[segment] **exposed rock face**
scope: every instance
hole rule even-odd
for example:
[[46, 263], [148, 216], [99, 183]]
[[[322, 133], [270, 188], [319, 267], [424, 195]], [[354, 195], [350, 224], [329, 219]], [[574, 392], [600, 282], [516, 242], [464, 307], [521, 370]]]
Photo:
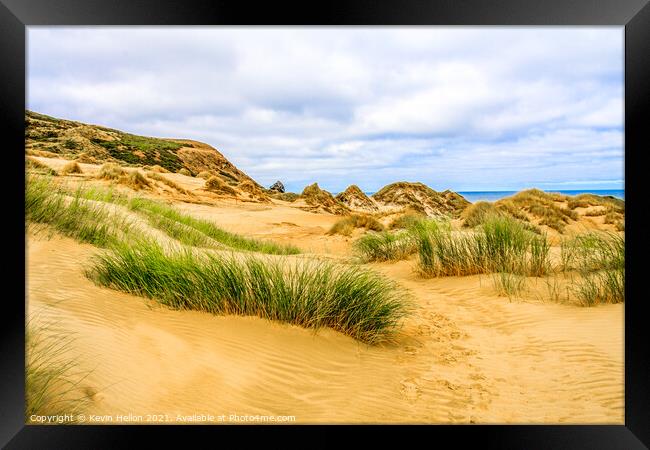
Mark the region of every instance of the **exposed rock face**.
[[377, 204], [369, 197], [356, 185], [351, 185], [343, 192], [339, 193], [336, 197], [336, 199], [352, 210], [369, 212], [378, 210]]
[[434, 216], [445, 215], [453, 217], [458, 217], [464, 208], [471, 204], [465, 198], [458, 194], [447, 190], [442, 192], [438, 192], [421, 183], [397, 182], [386, 186], [372, 196], [374, 200], [386, 206], [401, 207], [408, 207], [421, 212], [429, 216]]
[[282, 182], [278, 180], [269, 188], [270, 190], [275, 191], [280, 193], [284, 193], [285, 192], [285, 188]]
[[308, 209], [312, 211], [323, 211], [334, 214], [343, 214], [349, 212], [349, 208], [348, 208], [333, 197], [332, 194], [327, 191], [321, 189], [316, 182], [311, 185], [305, 187], [300, 197], [302, 199], [309, 205]]

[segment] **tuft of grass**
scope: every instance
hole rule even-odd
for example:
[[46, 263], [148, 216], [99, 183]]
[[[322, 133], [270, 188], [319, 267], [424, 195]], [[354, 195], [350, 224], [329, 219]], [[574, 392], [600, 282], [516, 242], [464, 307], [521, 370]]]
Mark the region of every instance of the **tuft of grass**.
[[426, 218], [426, 216], [416, 211], [408, 211], [392, 220], [388, 227], [390, 230], [397, 229], [408, 229], [414, 225], [417, 222]]
[[402, 232], [394, 233], [386, 231], [375, 233], [369, 233], [359, 238], [354, 244], [354, 248], [357, 253], [365, 261], [392, 261], [405, 259], [416, 251], [410, 234], [406, 232]]
[[362, 214], [352, 214], [341, 219], [334, 224], [327, 233], [328, 235], [341, 234], [346, 236], [350, 236], [353, 230], [357, 228], [363, 228], [367, 230], [380, 231], [384, 231], [384, 226], [376, 219], [370, 215]]
[[26, 168], [35, 170], [42, 173], [49, 175], [56, 176], [58, 173], [47, 165], [34, 158], [28, 157], [25, 160]]
[[423, 221], [415, 225], [412, 230], [419, 256], [419, 265], [421, 273], [426, 276], [460, 276], [494, 272], [513, 273], [523, 275], [540, 276], [544, 274], [549, 266], [548, 259], [549, 245], [544, 235], [538, 237], [528, 231], [520, 221], [505, 216], [491, 216], [474, 232], [458, 232], [452, 231], [450, 224], [445, 222]]
[[151, 182], [144, 174], [137, 170], [132, 170], [125, 176], [120, 178], [119, 182], [128, 186], [136, 190], [145, 189], [151, 187]]
[[209, 171], [200, 171], [197, 176], [198, 178], [202, 178], [206, 180], [207, 180], [215, 175], [213, 173]]
[[147, 172], [147, 176], [152, 179], [158, 181], [183, 194], [191, 194], [191, 193], [173, 181], [163, 176], [156, 172]]
[[220, 178], [215, 176], [212, 176], [206, 180], [205, 185], [205, 189], [217, 193], [233, 195], [236, 195], [236, 191]]
[[25, 373], [25, 423], [36, 423], [31, 420], [32, 415], [47, 416], [56, 416], [60, 419], [55, 424], [76, 423], [78, 414], [85, 411], [90, 401], [89, 396], [79, 389], [79, 384], [87, 375], [77, 371], [78, 362], [65, 356], [71, 340], [69, 336], [58, 331], [53, 331], [50, 326], [36, 325], [30, 320], [27, 325], [25, 337], [26, 350]]
[[82, 152], [77, 155], [75, 159], [78, 163], [82, 163], [97, 164], [97, 159], [91, 155], [85, 152]]
[[76, 161], [72, 161], [68, 163], [61, 169], [61, 174], [79, 174], [83, 173], [82, 169]]
[[192, 174], [189, 170], [185, 168], [182, 168], [176, 173], [187, 176], [192, 176]]
[[580, 278], [574, 287], [574, 291], [580, 303], [585, 306], [590, 306], [601, 303], [614, 303], [625, 302], [625, 238], [614, 233], [591, 233], [577, 236], [571, 239], [565, 240], [561, 243], [561, 251], [562, 269], [566, 271], [571, 270], [577, 271]]
[[507, 297], [510, 299], [521, 296], [521, 295], [526, 289], [525, 281], [526, 281], [525, 277], [520, 275], [507, 272], [494, 273], [492, 277], [494, 287], [498, 295]]
[[200, 237], [197, 232], [218, 243], [234, 249], [281, 255], [296, 254], [300, 253], [299, 248], [289, 245], [283, 245], [272, 242], [253, 239], [223, 230], [210, 221], [201, 219], [185, 214], [166, 204], [148, 199], [135, 197], [131, 199], [128, 205], [129, 209], [140, 213], [149, 218], [151, 224], [184, 243], [205, 247], [211, 246], [210, 241]]
[[103, 179], [112, 180], [116, 180], [125, 175], [126, 171], [122, 167], [117, 164], [113, 163], [106, 163], [101, 166], [99, 171], [98, 178]]
[[607, 211], [604, 209], [600, 208], [598, 209], [592, 210], [585, 213], [585, 216], [592, 217], [601, 216], [605, 215]]
[[503, 215], [502, 211], [500, 210], [492, 203], [484, 201], [479, 201], [469, 206], [460, 214], [463, 219], [463, 226], [473, 228], [482, 224], [491, 217], [499, 216]]
[[67, 198], [64, 191], [53, 183], [49, 178], [32, 176], [27, 180], [25, 194], [25, 215], [26, 223], [37, 223], [49, 225], [66, 236], [88, 243], [103, 247], [108, 246], [118, 241], [121, 235], [129, 231], [130, 225], [124, 218], [108, 211], [105, 207], [91, 203], [82, 198], [81, 191], [77, 191], [71, 198]]
[[374, 344], [390, 338], [402, 317], [408, 313], [408, 305], [401, 290], [391, 281], [370, 270], [326, 262], [292, 261], [275, 261], [251, 256], [239, 257], [208, 253], [197, 255], [185, 249], [167, 254], [157, 243], [143, 240], [131, 245], [122, 245], [105, 254], [99, 255], [87, 275], [98, 284], [153, 299], [172, 308], [198, 310], [218, 314], [252, 315], [311, 328], [329, 327], [367, 343]]

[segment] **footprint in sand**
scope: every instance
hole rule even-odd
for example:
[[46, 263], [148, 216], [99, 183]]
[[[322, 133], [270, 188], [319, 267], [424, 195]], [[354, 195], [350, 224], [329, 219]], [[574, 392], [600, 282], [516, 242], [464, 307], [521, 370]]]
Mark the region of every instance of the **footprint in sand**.
[[408, 378], [401, 381], [401, 393], [403, 397], [410, 401], [416, 401], [421, 394], [419, 386], [416, 380], [411, 378]]

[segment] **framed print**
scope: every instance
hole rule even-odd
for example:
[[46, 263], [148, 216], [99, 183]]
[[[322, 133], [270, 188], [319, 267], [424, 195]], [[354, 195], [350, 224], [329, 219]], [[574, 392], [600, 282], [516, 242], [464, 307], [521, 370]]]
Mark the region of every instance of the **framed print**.
[[252, 8], [229, 2], [116, 2], [47, 2], [1, 0], [2, 48], [5, 64], [2, 100], [10, 204], [7, 229], [24, 236], [23, 264], [7, 264], [15, 293], [7, 296], [3, 345], [2, 443], [9, 448], [98, 448], [122, 445], [140, 434], [164, 440], [246, 438], [252, 432], [268, 439], [338, 432], [403, 433], [499, 448], [645, 448], [649, 441], [647, 344], [642, 283], [644, 210], [638, 172], [647, 139], [641, 119], [648, 110], [649, 7], [645, 1], [548, 3], [345, 2], [293, 9], [275, 4]]

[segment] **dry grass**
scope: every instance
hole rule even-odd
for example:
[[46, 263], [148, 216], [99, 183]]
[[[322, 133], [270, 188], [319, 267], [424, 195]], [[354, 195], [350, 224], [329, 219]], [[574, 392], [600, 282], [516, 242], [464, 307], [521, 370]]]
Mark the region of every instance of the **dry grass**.
[[353, 214], [341, 219], [335, 223], [327, 233], [328, 235], [339, 234], [349, 236], [351, 235], [354, 229], [363, 228], [367, 230], [380, 231], [384, 231], [384, 226], [372, 216], [364, 214]]
[[568, 199], [568, 205], [569, 209], [574, 209], [579, 207], [600, 206], [606, 207], [609, 210], [624, 214], [625, 208], [625, 201], [611, 196], [600, 196], [593, 194], [580, 194]]
[[600, 209], [596, 209], [588, 211], [585, 214], [585, 216], [591, 217], [602, 216], [606, 214], [607, 213], [606, 209], [604, 209], [598, 208]]
[[508, 198], [497, 201], [495, 205], [503, 210], [508, 210], [513, 217], [518, 217], [513, 213], [518, 210], [518, 216], [526, 212], [540, 220], [540, 225], [545, 225], [562, 233], [567, 223], [578, 218], [577, 212], [558, 205], [559, 202], [568, 202], [570, 198], [564, 195], [552, 193], [547, 193], [537, 189], [529, 189], [518, 193]]
[[213, 172], [209, 171], [202, 171], [198, 173], [197, 177], [200, 178], [207, 180], [210, 178], [215, 176], [215, 174]]
[[189, 170], [185, 168], [182, 168], [176, 173], [187, 176], [192, 176], [192, 174]]
[[61, 169], [60, 173], [65, 175], [70, 174], [82, 174], [83, 172], [81, 168], [77, 162], [76, 161], [72, 161], [68, 163]]
[[111, 180], [117, 180], [126, 174], [126, 172], [120, 165], [113, 163], [106, 163], [101, 166], [98, 174], [98, 178], [102, 179]]
[[293, 202], [298, 199], [301, 195], [294, 193], [290, 192], [278, 193], [280, 192], [275, 192], [270, 194], [272, 198], [280, 200], [289, 202]]
[[84, 152], [78, 154], [75, 160], [80, 163], [97, 164], [98, 162], [96, 158]]
[[137, 170], [133, 170], [125, 177], [120, 178], [119, 182], [128, 186], [136, 190], [145, 189], [151, 187], [151, 182], [144, 174]]
[[462, 212], [461, 217], [463, 220], [463, 226], [472, 228], [481, 225], [489, 218], [497, 216], [501, 216], [505, 213], [502, 212], [492, 203], [484, 201], [479, 201], [469, 206]]
[[206, 180], [204, 188], [209, 191], [217, 193], [222, 194], [236, 195], [236, 191], [226, 183], [220, 178], [215, 176], [212, 176]]
[[59, 158], [60, 156], [59, 154], [44, 150], [28, 149], [27, 148], [26, 153], [27, 155], [44, 157], [51, 158]]
[[154, 165], [150, 167], [148, 167], [148, 169], [149, 171], [159, 173], [170, 173], [170, 171], [166, 169], [159, 165]]
[[252, 181], [246, 180], [238, 185], [238, 188], [243, 192], [247, 193], [252, 198], [261, 201], [267, 202], [269, 201], [268, 197], [260, 187]]
[[156, 181], [158, 181], [166, 185], [180, 193], [190, 195], [192, 195], [190, 191], [188, 191], [173, 181], [163, 176], [156, 172], [148, 172], [147, 175], [150, 178]]
[[31, 157], [27, 157], [25, 160], [26, 168], [35, 170], [39, 172], [54, 176], [58, 173], [47, 165]]
[[395, 229], [406, 229], [414, 225], [417, 221], [422, 220], [427, 217], [421, 213], [417, 211], [413, 210], [407, 208], [404, 213], [392, 220], [387, 228], [394, 230]]

